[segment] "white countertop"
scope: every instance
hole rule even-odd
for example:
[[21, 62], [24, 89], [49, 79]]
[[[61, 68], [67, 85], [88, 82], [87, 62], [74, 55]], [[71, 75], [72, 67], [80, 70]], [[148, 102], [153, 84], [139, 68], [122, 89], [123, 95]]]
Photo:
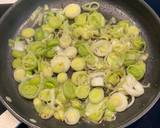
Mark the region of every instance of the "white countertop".
[[20, 121], [18, 121], [7, 109], [3, 114], [0, 115], [0, 128], [16, 128], [16, 125], [17, 127], [20, 123]]
[[18, 0], [0, 0], [0, 4], [9, 4], [14, 3]]

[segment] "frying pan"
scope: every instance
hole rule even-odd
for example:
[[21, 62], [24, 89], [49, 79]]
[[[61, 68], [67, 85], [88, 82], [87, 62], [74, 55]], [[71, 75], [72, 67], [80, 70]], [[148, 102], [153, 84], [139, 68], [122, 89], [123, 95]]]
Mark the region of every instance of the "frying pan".
[[145, 89], [144, 95], [136, 99], [135, 104], [124, 112], [117, 114], [117, 119], [112, 122], [103, 122], [100, 124], [93, 124], [82, 121], [78, 124], [73, 126], [69, 126], [64, 123], [54, 119], [42, 120], [35, 111], [31, 101], [26, 100], [18, 95], [17, 84], [13, 78], [13, 74], [12, 70], [11, 65], [12, 58], [10, 53], [10, 49], [8, 45], [8, 39], [16, 36], [18, 32], [20, 27], [36, 8], [45, 4], [47, 4], [52, 7], [63, 7], [67, 4], [72, 3], [77, 3], [81, 4], [85, 2], [89, 2], [91, 0], [20, 0], [8, 10], [0, 20], [0, 98], [3, 103], [8, 109], [15, 117], [28, 125], [32, 127], [39, 128], [39, 127], [44, 128], [113, 128], [117, 127], [122, 128], [127, 126], [134, 122], [144, 115], [155, 103], [159, 99], [160, 95], [160, 59], [160, 21], [158, 17], [148, 5], [142, 0], [99, 0], [101, 6], [100, 10], [104, 15], [107, 18], [114, 16], [120, 19], [128, 19], [138, 26], [141, 29], [143, 37], [144, 37], [147, 43], [147, 51], [150, 55], [147, 63], [147, 71], [143, 80], [142, 79], [142, 83], [151, 83], [151, 87]]

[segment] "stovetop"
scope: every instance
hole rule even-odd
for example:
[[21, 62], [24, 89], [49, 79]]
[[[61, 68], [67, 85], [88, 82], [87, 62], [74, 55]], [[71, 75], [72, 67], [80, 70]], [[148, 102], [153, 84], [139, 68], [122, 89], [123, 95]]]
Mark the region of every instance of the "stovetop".
[[[126, 128], [160, 128], [160, 99], [151, 110], [145, 115], [140, 119], [128, 127]], [[160, 0], [145, 0], [156, 12], [160, 17]], [[4, 15], [3, 14], [11, 5], [0, 5], [0, 16]], [[0, 102], [0, 114], [3, 113], [6, 109]], [[28, 128], [28, 126], [22, 123], [16, 128]]]

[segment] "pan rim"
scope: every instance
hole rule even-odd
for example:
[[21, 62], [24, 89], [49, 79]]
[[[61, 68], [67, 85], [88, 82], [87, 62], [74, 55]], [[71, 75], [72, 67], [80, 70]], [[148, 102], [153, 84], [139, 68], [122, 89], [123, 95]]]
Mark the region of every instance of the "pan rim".
[[[116, 127], [119, 128], [123, 128], [128, 126], [132, 124], [138, 120], [146, 114], [155, 104], [160, 98], [160, 90], [159, 92], [152, 102], [140, 113], [132, 119], [127, 122], [127, 123], [120, 125], [122, 126]], [[40, 128], [40, 126], [38, 126], [30, 122], [21, 116], [8, 105], [8, 103], [4, 100], [5, 99], [1, 97], [3, 96], [0, 96], [0, 100], [2, 103], [13, 116], [22, 122], [23, 122], [29, 126], [32, 127], [36, 128]], [[158, 22], [160, 26], [160, 18], [154, 10], [143, 0], [137, 0], [137, 2], [138, 2], [147, 8], [150, 12], [155, 18]], [[0, 25], [1, 25], [10, 12], [18, 5], [24, 0], [19, 0], [9, 8], [3, 15], [0, 19]]]
[[[0, 100], [2, 103], [13, 116], [20, 121], [25, 123], [27, 125], [33, 128], [40, 128], [40, 127], [30, 122], [21, 116], [9, 106], [7, 102], [6, 102], [2, 96], [0, 96]], [[20, 4], [23, 0], [18, 0], [17, 2], [12, 5], [11, 4], [11, 8], [10, 6], [9, 9], [4, 13], [0, 19], [0, 26], [2, 22], [3, 24], [3, 22], [10, 12], [15, 8], [16, 8], [16, 6]]]

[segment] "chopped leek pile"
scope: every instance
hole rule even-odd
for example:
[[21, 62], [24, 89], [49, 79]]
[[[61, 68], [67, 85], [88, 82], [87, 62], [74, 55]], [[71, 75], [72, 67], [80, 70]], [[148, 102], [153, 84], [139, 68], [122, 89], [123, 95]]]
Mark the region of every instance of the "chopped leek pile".
[[142, 38], [140, 29], [128, 20], [119, 20], [114, 17], [110, 19], [106, 19], [103, 14], [99, 10], [100, 4], [96, 2], [90, 2], [82, 5], [72, 4], [67, 5], [64, 9], [60, 8], [50, 8], [46, 5], [43, 7], [38, 7], [29, 18], [26, 22], [23, 28], [15, 39], [10, 39], [9, 44], [11, 48], [11, 54], [13, 57], [12, 66], [14, 70], [14, 79], [19, 83], [18, 88], [19, 94], [26, 99], [33, 101], [34, 108], [42, 119], [47, 119], [54, 117], [55, 119], [63, 121], [69, 125], [76, 125], [82, 118], [94, 123], [99, 123], [102, 121], [112, 121], [116, 119], [116, 113], [124, 111], [134, 103], [135, 97], [141, 96], [144, 92], [144, 86], [139, 81], [144, 77], [146, 70], [146, 61], [148, 57], [145, 40]]

